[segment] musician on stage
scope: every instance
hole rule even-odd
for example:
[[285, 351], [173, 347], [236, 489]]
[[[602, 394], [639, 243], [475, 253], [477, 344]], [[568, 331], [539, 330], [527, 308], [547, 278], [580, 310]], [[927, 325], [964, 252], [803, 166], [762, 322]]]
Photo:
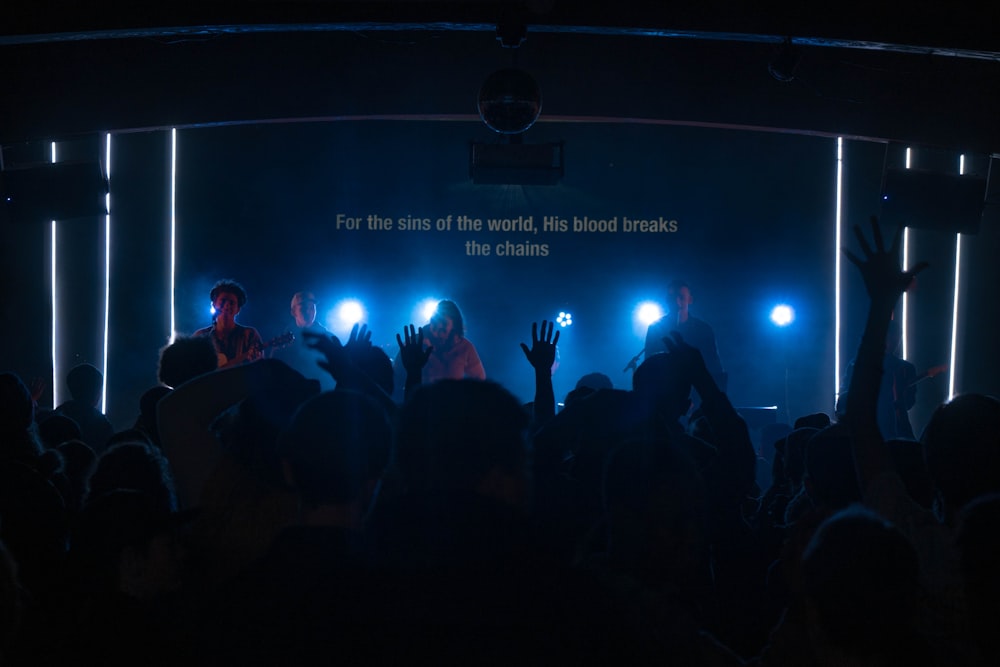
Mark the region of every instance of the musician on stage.
[[232, 280], [220, 280], [213, 286], [210, 295], [215, 313], [213, 325], [198, 330], [193, 335], [211, 337], [218, 355], [219, 367], [223, 368], [258, 359], [262, 356], [263, 341], [255, 328], [241, 325], [236, 322], [235, 318], [247, 301], [247, 294], [242, 285]]
[[330, 332], [317, 320], [318, 299], [312, 291], [299, 291], [294, 294], [291, 300], [290, 312], [294, 321], [291, 325], [294, 339], [287, 345], [276, 349], [271, 357], [283, 361], [306, 377], [318, 380], [323, 391], [332, 390], [337, 386], [329, 372], [319, 366], [318, 362], [325, 359], [322, 353], [311, 347], [304, 334], [313, 333], [323, 336], [329, 336]]
[[668, 298], [670, 310], [665, 316], [648, 326], [644, 354], [647, 359], [654, 354], [668, 351], [663, 340], [676, 330], [685, 342], [700, 351], [709, 372], [720, 388], [725, 392], [727, 384], [713, 329], [708, 323], [690, 314], [689, 308], [693, 301], [690, 285], [676, 279], [668, 285]]

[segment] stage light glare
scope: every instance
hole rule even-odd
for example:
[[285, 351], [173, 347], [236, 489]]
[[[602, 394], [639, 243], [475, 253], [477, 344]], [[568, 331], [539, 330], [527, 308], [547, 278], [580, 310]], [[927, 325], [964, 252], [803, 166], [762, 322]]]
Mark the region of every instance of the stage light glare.
[[556, 317], [556, 322], [562, 327], [572, 326], [572, 316], [569, 312], [560, 311], [557, 318]]
[[422, 301], [415, 312], [418, 314], [417, 320], [422, 323], [428, 322], [437, 310], [437, 307], [440, 300], [435, 298], [429, 298]]
[[343, 324], [350, 325], [356, 324], [362, 320], [364, 316], [364, 309], [359, 301], [351, 299], [341, 302], [337, 310], [338, 316]]
[[776, 325], [780, 327], [786, 327], [794, 321], [795, 314], [793, 309], [789, 306], [785, 304], [781, 304], [774, 307], [771, 312], [770, 317], [771, 321]]
[[645, 302], [640, 304], [636, 311], [636, 319], [642, 324], [647, 326], [655, 322], [663, 317], [663, 309], [659, 304], [652, 302]]

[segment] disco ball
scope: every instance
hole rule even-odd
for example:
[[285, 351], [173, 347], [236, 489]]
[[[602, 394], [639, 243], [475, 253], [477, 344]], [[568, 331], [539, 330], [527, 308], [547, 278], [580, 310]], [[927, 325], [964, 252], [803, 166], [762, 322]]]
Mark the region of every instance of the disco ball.
[[483, 121], [490, 129], [502, 134], [519, 134], [530, 128], [539, 117], [542, 105], [541, 91], [536, 81], [527, 73], [519, 69], [510, 68], [499, 70], [491, 74], [483, 83], [478, 93], [478, 110]]

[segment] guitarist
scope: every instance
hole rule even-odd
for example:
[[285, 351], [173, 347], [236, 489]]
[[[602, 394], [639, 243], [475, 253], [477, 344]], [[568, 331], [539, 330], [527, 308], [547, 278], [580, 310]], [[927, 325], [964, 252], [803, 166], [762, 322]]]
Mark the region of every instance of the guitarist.
[[211, 326], [196, 331], [193, 335], [210, 337], [218, 355], [219, 367], [223, 368], [236, 365], [261, 358], [263, 345], [261, 337], [257, 330], [252, 327], [246, 327], [236, 323], [235, 318], [247, 301], [246, 290], [238, 283], [231, 280], [220, 280], [213, 286], [210, 295], [215, 313], [215, 320]]
[[291, 300], [290, 312], [294, 322], [291, 328], [294, 333], [294, 342], [273, 353], [272, 357], [283, 361], [306, 377], [318, 380], [323, 391], [331, 390], [335, 387], [335, 383], [329, 373], [318, 366], [318, 362], [325, 359], [321, 353], [306, 344], [305, 332], [326, 336], [331, 334], [317, 319], [317, 299], [314, 293], [310, 291], [295, 292]]

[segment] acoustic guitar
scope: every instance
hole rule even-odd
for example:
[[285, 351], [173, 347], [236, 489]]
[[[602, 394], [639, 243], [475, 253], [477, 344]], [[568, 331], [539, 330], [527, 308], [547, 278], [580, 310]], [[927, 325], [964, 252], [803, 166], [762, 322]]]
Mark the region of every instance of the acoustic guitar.
[[948, 370], [948, 364], [940, 365], [929, 368], [914, 379], [908, 386], [909, 387], [915, 386], [921, 382], [934, 377]]
[[260, 358], [264, 351], [271, 349], [280, 349], [289, 345], [296, 340], [292, 332], [286, 332], [286, 333], [276, 337], [257, 346], [252, 347], [242, 354], [230, 359], [222, 352], [217, 352], [218, 360], [218, 368], [224, 368], [237, 365], [245, 362], [250, 359], [255, 359]]

